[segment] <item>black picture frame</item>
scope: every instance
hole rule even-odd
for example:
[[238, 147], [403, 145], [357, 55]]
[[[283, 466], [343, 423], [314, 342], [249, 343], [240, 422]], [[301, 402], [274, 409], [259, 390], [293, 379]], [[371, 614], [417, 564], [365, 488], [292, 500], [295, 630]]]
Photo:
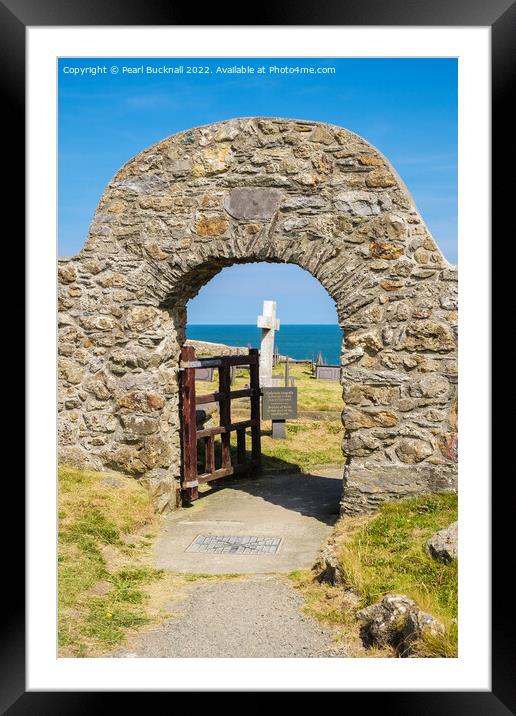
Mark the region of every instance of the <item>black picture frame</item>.
[[[411, 0], [362, 0], [358, 2], [305, 2], [261, 5], [253, 22], [228, 22], [240, 18], [242, 7], [228, 3], [202, 9], [203, 26], [238, 25], [441, 26], [482, 26], [492, 28], [492, 175], [496, 178], [507, 163], [508, 141], [513, 135], [514, 115], [510, 108], [510, 87], [514, 86], [516, 22], [516, 5], [510, 0]], [[2, 86], [4, 133], [4, 162], [10, 161], [9, 184], [6, 188], [9, 211], [18, 217], [17, 232], [21, 237], [25, 209], [23, 203], [23, 148], [25, 144], [25, 39], [27, 26], [120, 26], [198, 25], [199, 8], [165, 0], [3, 0], [0, 4], [0, 73]], [[511, 479], [492, 484], [494, 518], [493, 522], [492, 683], [492, 691], [408, 692], [347, 692], [342, 707], [348, 708], [358, 695], [362, 707], [378, 706], [382, 713], [433, 715], [461, 714], [491, 716], [516, 713], [515, 683], [513, 661], [515, 637], [509, 594], [504, 587], [508, 554], [503, 534], [504, 525], [513, 523], [514, 499], [510, 500]], [[106, 711], [115, 707], [110, 693], [82, 692], [25, 692], [25, 639], [23, 537], [20, 529], [11, 529], [4, 536], [4, 569], [9, 578], [3, 591], [10, 605], [2, 611], [3, 628], [0, 646], [0, 712], [15, 716], [23, 714], [77, 714]], [[506, 219], [505, 208], [514, 204], [514, 182], [499, 181], [492, 196], [493, 236], [500, 236]], [[18, 518], [16, 524], [21, 525], [24, 500], [22, 481], [11, 476], [4, 505], [9, 504], [9, 514]], [[150, 695], [130, 692], [133, 709]], [[119, 709], [121, 693], [113, 694]], [[18, 183], [14, 179], [16, 167], [20, 174]], [[5, 157], [11, 151], [11, 161]]]

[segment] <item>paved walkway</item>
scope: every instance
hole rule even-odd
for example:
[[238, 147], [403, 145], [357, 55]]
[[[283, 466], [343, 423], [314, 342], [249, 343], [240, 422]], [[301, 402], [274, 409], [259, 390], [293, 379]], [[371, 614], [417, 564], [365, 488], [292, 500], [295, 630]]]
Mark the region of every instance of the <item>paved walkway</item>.
[[[283, 573], [311, 567], [317, 559], [321, 546], [337, 519], [342, 486], [342, 467], [327, 467], [309, 475], [300, 473], [268, 475], [253, 479], [244, 478], [221, 481], [221, 485], [207, 492], [189, 508], [177, 511], [166, 518], [164, 529], [155, 544], [153, 558], [154, 566], [181, 573], [243, 576], [190, 582], [181, 595], [171, 594], [170, 611], [174, 616], [157, 627], [139, 634], [126, 646], [115, 653], [115, 657], [212, 658], [336, 657], [345, 655], [334, 645], [330, 630], [302, 612], [303, 599]], [[191, 546], [197, 539], [224, 537], [226, 546], [216, 551]], [[266, 549], [260, 554], [260, 544]]]
[[[253, 479], [244, 478], [222, 481], [220, 486], [205, 494], [190, 507], [173, 513], [167, 518], [163, 532], [155, 543], [154, 558], [156, 566], [176, 572], [216, 574], [233, 573], [243, 574], [284, 573], [312, 566], [325, 539], [329, 534], [337, 518], [342, 487], [342, 468], [333, 467], [310, 474], [303, 473], [268, 475]], [[256, 548], [251, 552], [249, 540], [228, 540], [226, 549], [222, 552], [198, 551], [204, 547], [191, 544], [197, 539], [216, 536], [231, 538], [263, 538], [258, 543], [259, 549], [270, 548], [261, 554]], [[240, 542], [241, 550], [229, 548]], [[279, 540], [277, 552], [272, 549]], [[245, 550], [242, 543], [249, 545]]]

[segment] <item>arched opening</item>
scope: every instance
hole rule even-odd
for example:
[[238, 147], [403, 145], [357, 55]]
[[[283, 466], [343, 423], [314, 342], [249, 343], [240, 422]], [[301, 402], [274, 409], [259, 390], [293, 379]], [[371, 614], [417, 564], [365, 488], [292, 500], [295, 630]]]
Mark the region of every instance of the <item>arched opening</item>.
[[[186, 344], [194, 348], [197, 358], [210, 359], [219, 355], [243, 355], [251, 348], [260, 350], [263, 336], [258, 324], [264, 300], [273, 300], [279, 325], [265, 340], [273, 342], [274, 348], [269, 354], [273, 385], [276, 397], [286, 387], [295, 389], [286, 394], [292, 396], [288, 409], [295, 408], [296, 418], [272, 420], [269, 414], [261, 415], [261, 474], [287, 481], [290, 490], [297, 485], [289, 477], [297, 473], [299, 491], [297, 507], [306, 510], [303, 500], [316, 503], [317, 493], [326, 510], [322, 518], [338, 514], [344, 462], [342, 451], [342, 389], [340, 381], [340, 356], [342, 348], [342, 332], [338, 324], [335, 304], [316, 279], [295, 264], [263, 263], [233, 265], [224, 269], [201, 289], [187, 304]], [[198, 368], [196, 375], [196, 396], [207, 395], [207, 402], [196, 404], [197, 429], [201, 431], [220, 425], [220, 407], [213, 397], [220, 385], [216, 367]], [[238, 397], [231, 401], [231, 422], [249, 422], [252, 416], [250, 397]], [[231, 391], [241, 391], [250, 387], [249, 366], [233, 366], [231, 374]], [[212, 469], [219, 470], [222, 465], [220, 434], [215, 439]], [[247, 427], [240, 446], [250, 460], [252, 447], [251, 428]], [[200, 440], [198, 446], [199, 472], [206, 474], [206, 445]], [[268, 490], [264, 482], [262, 493], [265, 499], [271, 493], [286, 504], [290, 502], [288, 494]], [[238, 435], [233, 431], [230, 442], [232, 464], [237, 463]], [[227, 480], [225, 478], [198, 486], [203, 496]], [[261, 384], [266, 385], [269, 381], [262, 377]]]

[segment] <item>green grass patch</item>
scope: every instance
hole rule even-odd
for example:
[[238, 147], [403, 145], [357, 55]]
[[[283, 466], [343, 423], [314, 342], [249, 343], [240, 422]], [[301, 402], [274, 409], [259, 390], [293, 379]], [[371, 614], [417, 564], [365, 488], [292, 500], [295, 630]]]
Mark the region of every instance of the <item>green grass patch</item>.
[[423, 608], [439, 618], [457, 618], [458, 584], [458, 566], [456, 560], [449, 564], [441, 563], [428, 555], [425, 548], [426, 542], [431, 535], [457, 520], [457, 496], [453, 494], [435, 494], [385, 504], [381, 507], [378, 515], [356, 531], [340, 551], [340, 561], [346, 582], [360, 594], [364, 606], [373, 603], [389, 592], [403, 593], [412, 598]]
[[383, 504], [377, 513], [369, 518], [342, 518], [337, 525], [334, 535], [337, 552], [346, 588], [352, 589], [359, 597], [360, 602], [351, 609], [342, 602], [343, 589], [317, 583], [315, 572], [301, 572], [290, 575], [307, 599], [307, 608], [313, 615], [326, 622], [339, 625], [347, 637], [358, 628], [354, 614], [358, 609], [378, 601], [388, 593], [404, 594], [413, 599], [419, 607], [442, 621], [446, 630], [444, 638], [426, 638], [417, 646], [417, 656], [455, 657], [458, 649], [457, 619], [458, 601], [458, 564], [456, 560], [449, 564], [442, 563], [429, 556], [425, 548], [428, 538], [458, 519], [457, 495], [441, 493]]
[[[145, 609], [147, 598], [145, 587], [162, 576], [162, 572], [139, 563], [138, 558], [142, 556], [152, 534], [149, 530], [156, 520], [147, 493], [134, 479], [119, 477], [115, 488], [104, 481], [105, 474], [65, 467], [59, 467], [59, 510], [58, 593], [59, 606], [58, 639], [60, 655], [80, 657], [100, 655], [123, 641], [128, 630], [150, 623], [151, 619]], [[128, 535], [136, 536], [136, 543], [127, 544], [123, 539]], [[136, 534], [145, 526], [146, 533], [140, 541]]]
[[342, 428], [340, 421], [320, 420], [322, 421], [303, 421], [293, 422], [287, 421], [287, 435], [285, 440], [272, 439], [272, 425], [264, 421], [262, 432], [262, 459], [264, 467], [271, 469], [288, 465], [297, 465], [301, 470], [306, 471], [317, 465], [336, 463], [343, 463], [344, 459], [341, 448]]

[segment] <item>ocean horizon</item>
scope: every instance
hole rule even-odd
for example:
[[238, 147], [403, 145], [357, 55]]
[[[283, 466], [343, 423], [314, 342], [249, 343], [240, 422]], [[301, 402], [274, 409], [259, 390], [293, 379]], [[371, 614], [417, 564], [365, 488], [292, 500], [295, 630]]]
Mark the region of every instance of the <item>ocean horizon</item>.
[[[281, 355], [286, 355], [297, 360], [316, 358], [320, 351], [325, 362], [330, 365], [340, 363], [340, 357], [342, 334], [340, 327], [336, 324], [281, 324], [279, 330], [275, 334], [275, 343]], [[259, 348], [261, 339], [261, 329], [251, 324], [188, 324], [186, 334], [189, 339], [225, 344], [231, 346], [238, 346]]]

